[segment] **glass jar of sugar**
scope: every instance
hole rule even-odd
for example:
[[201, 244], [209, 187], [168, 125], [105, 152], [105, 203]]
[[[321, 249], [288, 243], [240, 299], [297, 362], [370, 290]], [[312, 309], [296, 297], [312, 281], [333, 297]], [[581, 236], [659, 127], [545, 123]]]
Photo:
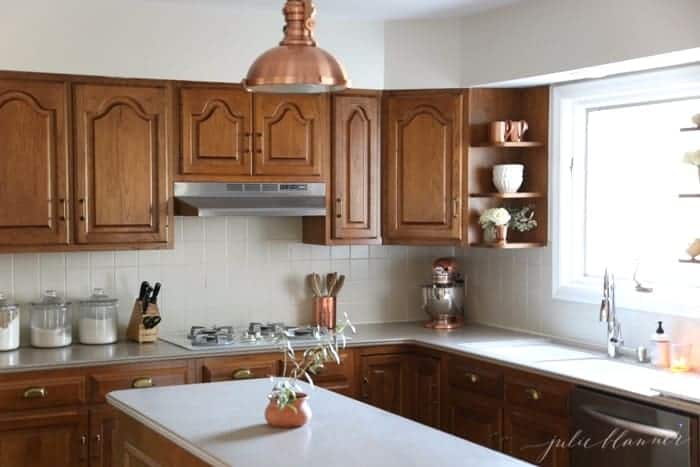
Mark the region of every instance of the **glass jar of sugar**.
[[110, 298], [103, 289], [94, 289], [93, 295], [87, 299], [80, 301], [79, 336], [80, 343], [85, 344], [110, 344], [116, 342], [118, 337], [118, 300], [114, 298]]
[[66, 302], [59, 296], [55, 290], [46, 290], [41, 302], [35, 302], [31, 304], [30, 331], [30, 338], [32, 347], [45, 348], [53, 348], [69, 346], [72, 342], [72, 324], [70, 308], [70, 303]]
[[20, 319], [18, 306], [9, 302], [3, 293], [0, 293], [0, 351], [6, 351], [18, 349], [20, 342]]

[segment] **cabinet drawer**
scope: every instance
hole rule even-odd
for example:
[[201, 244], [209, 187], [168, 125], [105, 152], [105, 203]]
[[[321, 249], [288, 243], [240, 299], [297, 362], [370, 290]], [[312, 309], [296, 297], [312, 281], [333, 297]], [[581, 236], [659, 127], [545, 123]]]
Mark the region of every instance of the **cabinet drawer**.
[[550, 415], [566, 417], [569, 413], [569, 397], [571, 385], [564, 382], [543, 377], [537, 375], [519, 372], [513, 372], [506, 375], [505, 388], [505, 399], [507, 404], [530, 410], [539, 413], [545, 413]]
[[498, 399], [503, 399], [503, 373], [501, 369], [497, 367], [484, 362], [462, 357], [450, 357], [448, 365], [448, 382], [452, 386], [466, 390], [473, 393]]
[[257, 356], [225, 357], [204, 359], [201, 364], [201, 382], [209, 382], [236, 380], [258, 378], [265, 378], [279, 375], [279, 369], [277, 355], [255, 355]]
[[106, 394], [112, 391], [136, 388], [159, 387], [190, 383], [189, 368], [186, 362], [171, 363], [167, 362], [160, 362], [159, 364], [131, 365], [98, 369], [92, 372], [89, 376], [90, 401], [95, 403], [104, 402]]
[[59, 377], [35, 378], [29, 377], [25, 379], [14, 378], [0, 383], [0, 411], [20, 410], [55, 407], [82, 404], [85, 400], [85, 388], [84, 379], [78, 375], [73, 377]]

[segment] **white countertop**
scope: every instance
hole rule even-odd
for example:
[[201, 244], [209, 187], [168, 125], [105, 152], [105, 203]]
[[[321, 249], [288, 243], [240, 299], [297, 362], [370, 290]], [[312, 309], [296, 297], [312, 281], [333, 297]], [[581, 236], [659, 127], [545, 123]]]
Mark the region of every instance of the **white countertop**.
[[267, 379], [253, 380], [111, 392], [107, 397], [107, 402], [210, 465], [220, 467], [237, 466], [280, 465], [315, 467], [385, 467], [392, 464], [407, 467], [462, 467], [469, 465], [484, 467], [523, 467], [531, 465], [440, 431], [320, 388], [308, 388], [313, 417], [305, 427], [290, 430], [273, 428], [265, 424], [264, 411], [268, 402], [266, 396], [273, 384]]

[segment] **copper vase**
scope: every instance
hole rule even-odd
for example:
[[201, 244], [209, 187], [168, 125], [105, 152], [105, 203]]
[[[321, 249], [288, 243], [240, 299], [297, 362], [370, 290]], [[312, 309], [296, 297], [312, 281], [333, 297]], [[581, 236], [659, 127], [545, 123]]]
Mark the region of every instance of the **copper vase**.
[[499, 245], [505, 245], [507, 242], [507, 238], [508, 226], [507, 224], [505, 225], [499, 225], [495, 226], [495, 243]]
[[336, 298], [332, 296], [317, 296], [313, 298], [313, 308], [315, 323], [318, 326], [330, 329], [335, 329], [336, 325]]

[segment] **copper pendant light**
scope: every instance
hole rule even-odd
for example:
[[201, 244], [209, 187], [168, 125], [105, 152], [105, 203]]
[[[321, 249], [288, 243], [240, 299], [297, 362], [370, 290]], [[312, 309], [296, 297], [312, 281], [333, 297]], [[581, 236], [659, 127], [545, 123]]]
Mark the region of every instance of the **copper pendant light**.
[[284, 37], [279, 46], [265, 52], [257, 58], [251, 66], [243, 83], [248, 90], [255, 92], [282, 93], [318, 93], [343, 90], [350, 85], [343, 66], [330, 54], [317, 46], [313, 36], [315, 9], [312, 0], [287, 0], [283, 10], [286, 22], [284, 29]]

